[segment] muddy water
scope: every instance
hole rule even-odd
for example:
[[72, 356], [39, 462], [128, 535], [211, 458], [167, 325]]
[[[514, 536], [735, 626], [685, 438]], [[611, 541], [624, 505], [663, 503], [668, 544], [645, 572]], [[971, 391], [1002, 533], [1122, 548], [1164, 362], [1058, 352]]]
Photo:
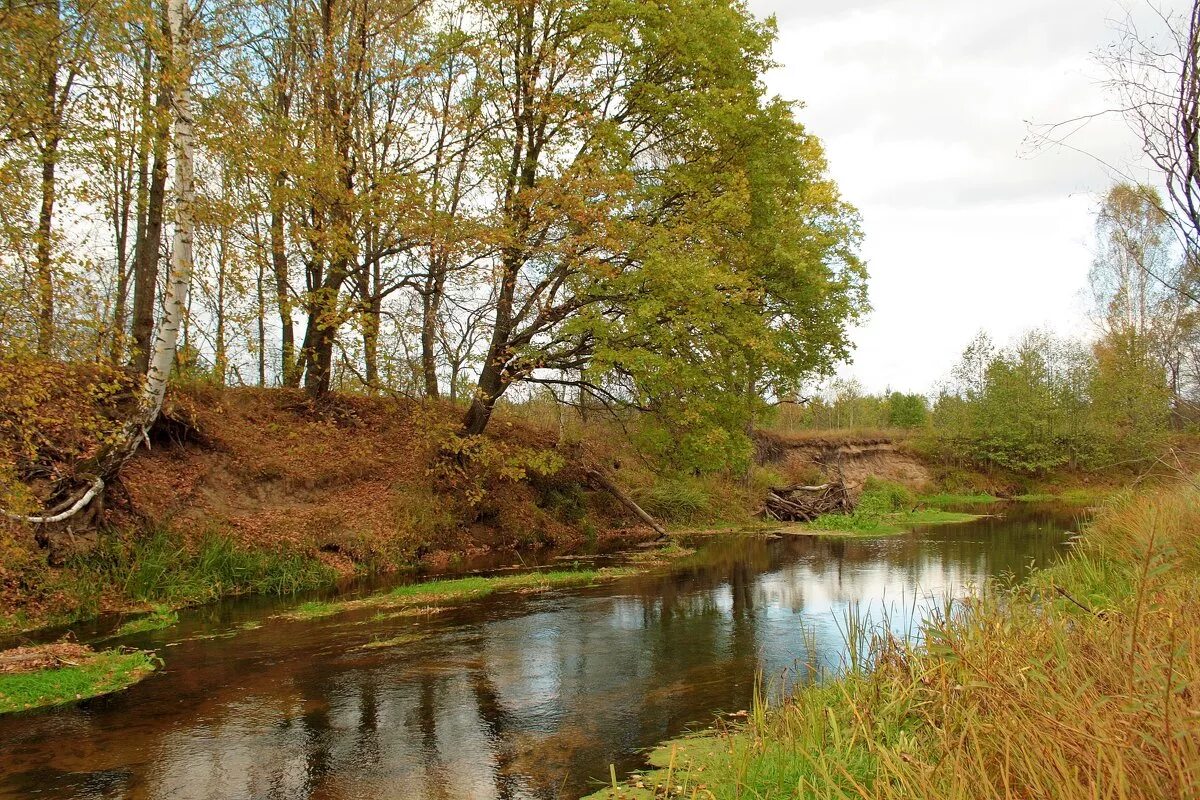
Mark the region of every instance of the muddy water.
[[[1024, 573], [1062, 550], [1075, 519], [1059, 509], [1013, 506], [1002, 517], [882, 539], [724, 537], [709, 541], [698, 556], [664, 571], [597, 588], [532, 597], [500, 596], [430, 617], [375, 620], [368, 614], [304, 622], [270, 618], [271, 604], [251, 599], [192, 611], [173, 629], [121, 641], [160, 649], [166, 664], [159, 673], [124, 694], [45, 714], [0, 718], [0, 798], [572, 798], [586, 792], [615, 763], [619, 772], [639, 766], [642, 749], [749, 704], [756, 671], [793, 678], [815, 663], [835, 668], [842, 660], [845, 613], [853, 606], [903, 632], [948, 594], [961, 594], [989, 575]], [[361, 645], [405, 633], [424, 637], [404, 646], [362, 650]]]

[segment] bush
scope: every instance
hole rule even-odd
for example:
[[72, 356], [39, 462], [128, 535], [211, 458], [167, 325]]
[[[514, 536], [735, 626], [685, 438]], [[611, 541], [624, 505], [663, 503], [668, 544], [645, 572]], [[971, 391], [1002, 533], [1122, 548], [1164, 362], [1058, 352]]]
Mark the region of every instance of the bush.
[[678, 522], [693, 521], [707, 512], [710, 507], [710, 495], [703, 485], [695, 478], [675, 478], [656, 482], [651, 486], [638, 492], [636, 499], [648, 513], [665, 521]]
[[910, 510], [916, 503], [915, 495], [907, 488], [901, 485], [869, 477], [866, 482], [854, 515], [862, 518], [878, 518], [886, 515]]

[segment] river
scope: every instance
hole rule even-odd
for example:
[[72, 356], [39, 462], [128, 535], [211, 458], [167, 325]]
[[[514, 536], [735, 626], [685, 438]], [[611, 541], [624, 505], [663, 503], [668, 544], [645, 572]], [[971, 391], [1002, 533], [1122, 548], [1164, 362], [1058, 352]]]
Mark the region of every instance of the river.
[[[697, 555], [657, 571], [598, 587], [533, 596], [498, 595], [427, 617], [376, 619], [369, 613], [300, 622], [275, 617], [285, 603], [260, 597], [232, 600], [185, 612], [174, 628], [121, 640], [122, 644], [159, 649], [165, 663], [160, 671], [125, 693], [46, 713], [0, 717], [0, 798], [267, 799], [574, 798], [595, 789], [614, 763], [620, 775], [640, 765], [646, 747], [711, 722], [716, 714], [747, 709], [758, 673], [776, 690], [815, 669], [834, 672], [844, 660], [846, 619], [853, 612], [906, 633], [949, 596], [960, 597], [989, 576], [1026, 574], [1032, 565], [1046, 564], [1065, 548], [1076, 517], [1062, 507], [1013, 504], [999, 508], [999, 516], [882, 538], [728, 535], [701, 540]], [[361, 645], [407, 633], [416, 640], [404, 646], [362, 650]]]

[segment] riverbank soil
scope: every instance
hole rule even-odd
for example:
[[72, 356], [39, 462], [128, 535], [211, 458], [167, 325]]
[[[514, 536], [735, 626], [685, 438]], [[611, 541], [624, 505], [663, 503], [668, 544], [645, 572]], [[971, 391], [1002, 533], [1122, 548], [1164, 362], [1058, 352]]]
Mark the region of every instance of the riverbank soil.
[[[177, 607], [248, 592], [285, 594], [329, 585], [348, 576], [446, 564], [489, 553], [612, 547], [652, 540], [656, 533], [587, 476], [598, 467], [663, 523], [679, 531], [715, 525], [736, 529], [751, 524], [768, 485], [843, 478], [858, 500], [870, 483], [902, 487], [914, 496], [939, 489], [936, 473], [909, 444], [880, 436], [756, 434], [757, 464], [748, 475], [658, 476], [618, 433], [601, 425], [567, 434], [547, 414], [521, 415], [500, 409], [486, 437], [469, 441], [458, 436], [461, 409], [453, 404], [335, 394], [315, 406], [299, 389], [234, 389], [185, 383], [171, 389], [161, 418], [92, 516], [78, 524], [31, 527], [0, 518], [0, 634], [79, 619], [105, 612]], [[8, 363], [0, 379], [0, 508], [26, 512], [54, 505], [85, 479], [89, 468], [122, 428], [135, 385], [123, 370], [35, 361]], [[889, 531], [902, 530], [928, 511], [906, 506], [888, 511]], [[880, 521], [861, 513], [853, 520], [826, 523], [876, 535], [883, 530]]]
[[[607, 493], [592, 489], [583, 473], [589, 459], [604, 457], [604, 448], [560, 447], [557, 430], [498, 419], [488, 438], [468, 444], [457, 438], [458, 407], [397, 399], [336, 395], [314, 407], [300, 391], [184, 386], [171, 391], [161, 419], [109, 492], [96, 528], [44, 530], [0, 519], [0, 632], [153, 604], [181, 605], [246, 591], [293, 591], [328, 584], [339, 577], [446, 561], [494, 551], [602, 546], [606, 539], [635, 543], [655, 535]], [[0, 401], [0, 464], [11, 465], [0, 476], [0, 498], [7, 508], [34, 510], [53, 503], [55, 487], [69, 485], [120, 427], [130, 389], [119, 373], [34, 364], [56, 373], [9, 381], [11, 393]], [[468, 445], [472, 452], [466, 469], [451, 454]], [[42, 476], [16, 481], [15, 474]]]

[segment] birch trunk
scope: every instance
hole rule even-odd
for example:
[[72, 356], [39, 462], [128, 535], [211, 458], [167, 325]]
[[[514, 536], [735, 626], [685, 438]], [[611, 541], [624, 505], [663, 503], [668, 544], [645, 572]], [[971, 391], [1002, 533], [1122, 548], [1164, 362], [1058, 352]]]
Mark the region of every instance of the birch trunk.
[[88, 487], [77, 495], [36, 516], [22, 515], [0, 510], [4, 516], [33, 524], [63, 523], [89, 506], [103, 493], [107, 483], [148, 437], [147, 432], [161, 411], [170, 374], [174, 365], [179, 335], [184, 319], [193, 264], [194, 202], [193, 165], [194, 135], [190, 93], [191, 59], [186, 0], [168, 0], [168, 16], [177, 86], [172, 94], [172, 109], [174, 117], [175, 177], [175, 226], [170, 271], [163, 303], [162, 316], [153, 344], [145, 384], [137, 410], [126, 424], [121, 440], [106, 453]]
[[191, 62], [191, 41], [185, 18], [185, 0], [168, 0], [167, 9], [171, 37], [172, 61], [178, 72], [176, 89], [172, 94], [172, 108], [174, 117], [175, 175], [175, 226], [169, 275], [163, 302], [162, 318], [154, 342], [139, 413], [144, 431], [154, 421], [161, 409], [169, 378], [174, 364], [179, 334], [183, 321], [192, 272], [194, 225], [193, 214], [194, 192], [193, 176], [194, 134], [190, 92]]

